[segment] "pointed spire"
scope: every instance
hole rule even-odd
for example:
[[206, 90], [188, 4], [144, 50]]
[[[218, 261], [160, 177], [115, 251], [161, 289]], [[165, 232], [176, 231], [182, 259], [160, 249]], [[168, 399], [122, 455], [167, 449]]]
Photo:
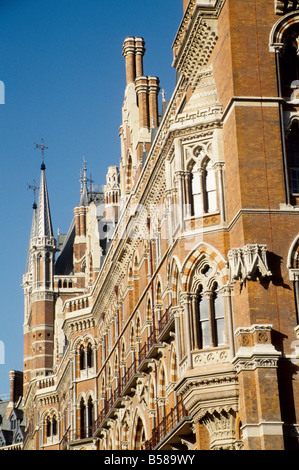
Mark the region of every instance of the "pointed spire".
[[[36, 244], [31, 242], [36, 238], [44, 238], [51, 239], [51, 245], [56, 243], [54, 238], [53, 231], [50, 209], [47, 185], [45, 172], [46, 168], [44, 161], [44, 150], [48, 148], [44, 146], [43, 139], [41, 146], [38, 145], [34, 148], [39, 148], [42, 150], [42, 154], [41, 175], [39, 188], [33, 180], [33, 185], [28, 185], [28, 187], [34, 191], [33, 216], [32, 221], [30, 239], [30, 246], [27, 259], [26, 273], [32, 272], [33, 262], [31, 247]], [[39, 189], [38, 203], [36, 203], [35, 193]], [[49, 247], [47, 240], [46, 246]]]
[[42, 162], [41, 165], [41, 176], [39, 190], [39, 196], [36, 213], [35, 231], [34, 236], [37, 237], [46, 237], [53, 238], [53, 233], [52, 224], [50, 210], [48, 194], [46, 179], [45, 173], [46, 167], [44, 160], [44, 151], [48, 149], [48, 147], [44, 145], [44, 141], [45, 140], [41, 139], [41, 144], [35, 144], [35, 149], [40, 149], [41, 151]]
[[88, 179], [87, 178], [87, 167], [85, 157], [83, 157], [83, 176], [82, 178], [82, 173], [80, 178], [81, 186], [81, 196], [79, 204], [79, 207], [86, 206], [88, 206], [88, 196], [87, 183]]
[[53, 238], [53, 232], [51, 216], [49, 202], [47, 186], [45, 171], [46, 167], [43, 161], [41, 167], [41, 174], [39, 196], [37, 205], [36, 220], [36, 224], [35, 237], [46, 237]]

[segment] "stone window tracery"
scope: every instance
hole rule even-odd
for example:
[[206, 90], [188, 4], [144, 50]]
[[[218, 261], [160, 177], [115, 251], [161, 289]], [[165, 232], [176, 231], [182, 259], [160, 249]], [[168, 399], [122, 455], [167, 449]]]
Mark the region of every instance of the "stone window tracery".
[[190, 287], [190, 293], [185, 294], [185, 300], [189, 305], [188, 309], [190, 320], [191, 349], [193, 350], [221, 346], [227, 344], [227, 340], [225, 318], [225, 305], [222, 290], [223, 290], [220, 276], [216, 266], [209, 260], [203, 257], [194, 270]]
[[189, 173], [188, 190], [189, 194], [191, 193], [190, 201], [191, 209], [191, 215], [197, 217], [201, 216], [208, 213], [215, 212], [217, 208], [216, 185], [215, 176], [211, 161], [207, 156], [204, 159], [198, 162], [192, 160], [188, 167]]

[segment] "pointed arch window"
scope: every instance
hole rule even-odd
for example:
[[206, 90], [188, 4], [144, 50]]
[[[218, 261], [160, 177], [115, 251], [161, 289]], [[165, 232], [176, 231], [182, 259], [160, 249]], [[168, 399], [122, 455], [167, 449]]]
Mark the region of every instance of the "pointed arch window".
[[47, 417], [46, 426], [46, 431], [47, 437], [50, 437], [52, 433], [51, 430], [52, 432], [51, 420], [49, 416]]
[[290, 28], [284, 38], [283, 45], [280, 56], [280, 77], [282, 89], [282, 93], [284, 97], [290, 97], [293, 91], [293, 87], [299, 79], [299, 66], [298, 45], [299, 27], [295, 23], [294, 27]]
[[58, 434], [58, 423], [57, 418], [55, 414], [53, 414], [53, 416], [48, 415], [46, 421], [46, 437], [49, 438], [56, 437]]
[[86, 357], [87, 359], [87, 366], [88, 368], [92, 368], [93, 366], [93, 354], [92, 345], [89, 343], [88, 342], [87, 349]]
[[88, 437], [91, 437], [94, 423], [94, 406], [93, 401], [91, 395], [88, 400], [87, 407], [87, 412], [88, 428], [87, 433], [88, 431]]
[[86, 437], [86, 406], [84, 401], [82, 397], [81, 399], [80, 404], [80, 438], [83, 439]]
[[201, 285], [198, 292], [198, 300], [197, 305], [198, 309], [199, 329], [199, 342], [200, 348], [215, 347], [222, 345], [226, 343], [225, 328], [225, 323], [224, 304], [222, 294], [218, 289], [218, 285], [215, 281], [211, 291], [204, 291]]
[[79, 351], [80, 363], [80, 370], [84, 370], [85, 368], [85, 349], [83, 343], [80, 347]]
[[214, 212], [218, 210], [215, 172], [212, 165], [212, 161], [207, 157], [197, 164], [193, 159], [189, 165], [189, 179], [187, 191], [189, 195], [191, 210], [191, 216], [199, 217], [205, 214]]
[[53, 436], [56, 436], [57, 434], [57, 420], [55, 415], [54, 414], [52, 421], [52, 430]]

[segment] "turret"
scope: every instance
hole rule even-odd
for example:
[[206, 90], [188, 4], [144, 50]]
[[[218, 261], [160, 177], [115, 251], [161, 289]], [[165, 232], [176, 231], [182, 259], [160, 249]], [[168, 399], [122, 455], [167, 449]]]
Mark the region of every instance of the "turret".
[[106, 176], [106, 185], [104, 186], [105, 204], [105, 219], [114, 223], [117, 222], [119, 214], [120, 196], [120, 188], [119, 175], [119, 171], [117, 166], [111, 166], [108, 168], [108, 172]]
[[74, 274], [78, 275], [78, 282], [77, 286], [80, 288], [85, 288], [85, 280], [86, 260], [85, 256], [86, 250], [86, 241], [87, 219], [87, 215], [89, 202], [88, 197], [87, 181], [86, 170], [87, 172], [86, 162], [84, 158], [83, 165], [83, 177], [81, 180], [82, 187], [81, 190], [81, 197], [78, 206], [74, 208], [75, 226], [74, 254], [73, 262], [74, 266]]
[[38, 203], [33, 205], [33, 216], [29, 246], [26, 270], [23, 281], [25, 300], [24, 345], [24, 385], [28, 384], [30, 380], [36, 376], [46, 375], [52, 372], [53, 360], [54, 318], [54, 288], [53, 283], [56, 242], [53, 233], [49, 201], [45, 170], [47, 170], [44, 161], [41, 166], [41, 173]]

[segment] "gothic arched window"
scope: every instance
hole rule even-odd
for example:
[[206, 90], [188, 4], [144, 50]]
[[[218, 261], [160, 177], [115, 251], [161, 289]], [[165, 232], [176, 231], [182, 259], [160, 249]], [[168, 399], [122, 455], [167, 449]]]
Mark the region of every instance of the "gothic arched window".
[[198, 287], [197, 290], [195, 309], [197, 320], [197, 328], [195, 324], [197, 331], [195, 335], [195, 345], [201, 349], [211, 347], [215, 347], [226, 344], [225, 323], [225, 316], [223, 296], [215, 279], [213, 282], [213, 276], [214, 270], [207, 267], [201, 270], [202, 282]]
[[80, 360], [80, 370], [81, 370], [85, 369], [86, 365], [85, 367], [85, 350], [84, 345], [81, 345], [80, 348], [79, 352]]
[[217, 203], [216, 186], [215, 173], [212, 167], [212, 161], [207, 157], [198, 164], [193, 160], [189, 166], [189, 187], [187, 191], [190, 196], [191, 214], [192, 216], [199, 217], [205, 214], [211, 213], [217, 211]]
[[80, 438], [82, 439], [86, 437], [86, 406], [84, 401], [83, 398], [82, 398], [80, 402]]
[[283, 43], [283, 47], [280, 56], [280, 76], [281, 80], [282, 92], [283, 96], [288, 97], [292, 93], [293, 87], [297, 85], [295, 82], [299, 80], [299, 68], [298, 45], [297, 43], [298, 39], [298, 32], [299, 34], [298, 26], [295, 25], [295, 27], [289, 30], [285, 38]]
[[93, 352], [92, 347], [90, 343], [88, 343], [86, 356], [87, 362], [87, 367], [89, 368], [93, 367]]

